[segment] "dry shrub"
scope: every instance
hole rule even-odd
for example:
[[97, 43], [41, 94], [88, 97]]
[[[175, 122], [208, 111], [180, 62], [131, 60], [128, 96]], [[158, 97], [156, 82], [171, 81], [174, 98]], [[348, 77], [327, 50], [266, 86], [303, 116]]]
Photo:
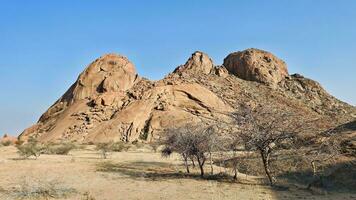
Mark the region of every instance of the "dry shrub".
[[68, 142], [64, 143], [54, 144], [47, 144], [44, 150], [45, 155], [46, 154], [55, 155], [68, 155], [70, 151], [76, 148], [75, 144]]
[[149, 144], [153, 151], [156, 153], [158, 149], [161, 145], [159, 142], [152, 142]]
[[108, 152], [112, 151], [111, 150], [112, 142], [108, 143], [100, 143], [96, 144], [96, 150], [100, 151], [101, 154], [103, 159], [106, 159], [107, 157]]
[[133, 146], [137, 149], [139, 149], [145, 147], [145, 144], [137, 140], [134, 140], [132, 143]]
[[9, 192], [11, 196], [12, 196], [16, 199], [42, 199], [57, 198], [59, 199], [66, 198], [76, 192], [75, 189], [65, 187], [60, 183], [58, 181], [50, 180], [46, 180], [32, 179], [26, 178], [23, 180], [15, 187]]
[[82, 197], [81, 200], [96, 200], [95, 197], [94, 197], [89, 193], [91, 192], [85, 192]]
[[35, 140], [32, 139], [28, 141], [29, 142], [21, 145], [16, 145], [16, 147], [18, 150], [18, 154], [23, 158], [28, 158], [32, 156], [36, 158], [36, 159], [40, 156], [43, 151], [44, 147]]
[[130, 145], [124, 142], [120, 141], [121, 142], [116, 142], [111, 144], [110, 150], [114, 152], [118, 152], [127, 151], [130, 147]]
[[3, 146], [8, 146], [12, 145], [12, 142], [8, 140], [6, 141], [2, 141], [1, 144]]
[[103, 158], [106, 159], [109, 152], [118, 152], [127, 151], [130, 147], [131, 149], [131, 145], [127, 143], [120, 141], [118, 142], [114, 142], [116, 143], [111, 142], [105, 143], [100, 143], [96, 144], [96, 150], [100, 151]]

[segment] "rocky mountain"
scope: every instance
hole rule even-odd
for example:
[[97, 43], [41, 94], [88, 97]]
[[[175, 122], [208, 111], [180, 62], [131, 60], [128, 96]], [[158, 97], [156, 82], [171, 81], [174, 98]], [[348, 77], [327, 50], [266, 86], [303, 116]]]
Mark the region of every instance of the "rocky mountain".
[[232, 53], [225, 58], [222, 66], [216, 66], [208, 55], [202, 52], [195, 52], [184, 65], [179, 66], [171, 73], [161, 80], [157, 81], [151, 81], [141, 77], [137, 73], [133, 64], [125, 57], [114, 54], [105, 55], [99, 58], [89, 65], [65, 94], [40, 117], [39, 122], [27, 129], [18, 137], [23, 141], [32, 136], [43, 142], [69, 140], [80, 142], [92, 142], [145, 140], [149, 141], [159, 137], [165, 129], [184, 125], [188, 123], [207, 124], [219, 123], [227, 126], [226, 132], [229, 127], [233, 128], [233, 120], [229, 114], [243, 105], [252, 107], [269, 105], [274, 109], [292, 112], [301, 119], [319, 119], [314, 125], [323, 129], [327, 129], [341, 125], [356, 119], [356, 108], [341, 101], [330, 95], [322, 88], [320, 84], [299, 74], [289, 75], [286, 63], [269, 52], [257, 49], [249, 49]]

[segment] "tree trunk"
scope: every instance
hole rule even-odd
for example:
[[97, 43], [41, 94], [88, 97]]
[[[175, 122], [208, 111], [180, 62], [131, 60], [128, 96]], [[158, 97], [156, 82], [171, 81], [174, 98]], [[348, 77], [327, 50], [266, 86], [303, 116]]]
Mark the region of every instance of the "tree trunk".
[[104, 149], [102, 152], [102, 155], [103, 159], [107, 159], [107, 153]]
[[187, 156], [183, 155], [184, 162], [186, 169], [186, 170], [189, 175], [190, 172], [188, 163], [188, 159]]
[[266, 174], [269, 180], [271, 186], [272, 185], [274, 184], [274, 181], [270, 171], [269, 164], [269, 160], [270, 154], [265, 151], [260, 151], [260, 152], [262, 159], [265, 171]]
[[233, 179], [236, 180], [237, 180], [237, 165], [236, 152], [237, 151], [233, 150], [233, 165], [234, 175]]
[[197, 160], [200, 168], [201, 174], [201, 175], [199, 176], [204, 177], [204, 168], [203, 168], [205, 161], [205, 159], [202, 160], [198, 157], [200, 156], [197, 156]]
[[313, 171], [313, 175], [315, 178], [316, 174], [316, 168], [315, 161], [312, 161], [311, 164]]
[[213, 169], [213, 165], [212, 154], [210, 151], [209, 155], [210, 153], [210, 163], [211, 171], [211, 175], [215, 174], [214, 173]]
[[190, 172], [189, 167], [187, 162], [185, 165], [186, 165], [186, 170], [189, 175]]
[[234, 169], [234, 175], [233, 179], [236, 180], [237, 180], [237, 168], [235, 164]]
[[196, 164], [195, 166], [194, 158], [190, 158], [192, 163], [193, 168], [195, 168]]

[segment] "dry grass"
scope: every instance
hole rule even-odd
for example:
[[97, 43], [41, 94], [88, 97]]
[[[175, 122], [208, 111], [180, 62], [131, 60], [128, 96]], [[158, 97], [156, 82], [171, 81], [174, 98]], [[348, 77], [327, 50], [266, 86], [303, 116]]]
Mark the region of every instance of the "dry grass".
[[147, 200], [166, 199], [218, 199], [273, 199], [277, 200], [284, 199], [355, 199], [356, 195], [348, 193], [337, 193], [324, 196], [313, 196], [310, 192], [298, 189], [280, 190], [262, 185], [240, 184], [228, 181], [229, 177], [225, 177], [223, 168], [214, 165], [215, 176], [208, 176], [204, 179], [199, 178], [199, 169], [193, 169], [191, 175], [186, 174], [180, 157], [174, 155], [169, 158], [162, 158], [160, 154], [147, 151], [112, 152], [109, 158], [104, 161], [98, 157], [98, 153], [93, 145], [82, 149], [72, 151], [71, 156], [53, 155], [43, 155], [36, 160], [31, 159], [21, 160], [13, 160], [18, 157], [14, 146], [0, 148], [0, 200], [27, 199], [57, 199], [80, 200], [143, 199]]
[[27, 177], [22, 180], [13, 187], [8, 191], [9, 195], [10, 196], [16, 199], [47, 199], [51, 198], [53, 199], [66, 198], [75, 193], [76, 193], [76, 190], [71, 188], [64, 187], [61, 183], [55, 180], [50, 180], [32, 179]]
[[96, 198], [89, 193], [91, 192], [86, 192], [82, 195], [81, 200], [96, 200]]

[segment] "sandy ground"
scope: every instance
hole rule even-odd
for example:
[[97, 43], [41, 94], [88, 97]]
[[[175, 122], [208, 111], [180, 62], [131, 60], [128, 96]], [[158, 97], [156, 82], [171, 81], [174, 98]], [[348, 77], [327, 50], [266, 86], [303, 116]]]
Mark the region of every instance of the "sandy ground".
[[[19, 160], [15, 147], [0, 147], [0, 199], [20, 199], [19, 191], [25, 187], [35, 187], [42, 184], [54, 183], [54, 187], [69, 191], [68, 197], [58, 199], [89, 199], [94, 200], [145, 199], [149, 200], [168, 199], [209, 199], [213, 200], [228, 199], [335, 199], [356, 199], [356, 194], [347, 194], [343, 193], [322, 195], [315, 195], [305, 190], [295, 188], [291, 188], [284, 190], [277, 190], [273, 189], [268, 186], [224, 182], [213, 180], [204, 180], [200, 179], [196, 176], [192, 177], [179, 177], [168, 175], [184, 170], [178, 157], [162, 158], [159, 153], [137, 151], [112, 153], [107, 160], [102, 159], [99, 153], [93, 150], [73, 150], [70, 155], [65, 156], [57, 155], [42, 155], [36, 160], [32, 159], [28, 160]], [[113, 167], [118, 170], [108, 171], [99, 171], [100, 167], [106, 164]], [[157, 174], [157, 177], [146, 177], [150, 173]], [[217, 166], [215, 172], [222, 171]], [[207, 165], [207, 173], [209, 169]], [[121, 166], [117, 168], [114, 166]]]

